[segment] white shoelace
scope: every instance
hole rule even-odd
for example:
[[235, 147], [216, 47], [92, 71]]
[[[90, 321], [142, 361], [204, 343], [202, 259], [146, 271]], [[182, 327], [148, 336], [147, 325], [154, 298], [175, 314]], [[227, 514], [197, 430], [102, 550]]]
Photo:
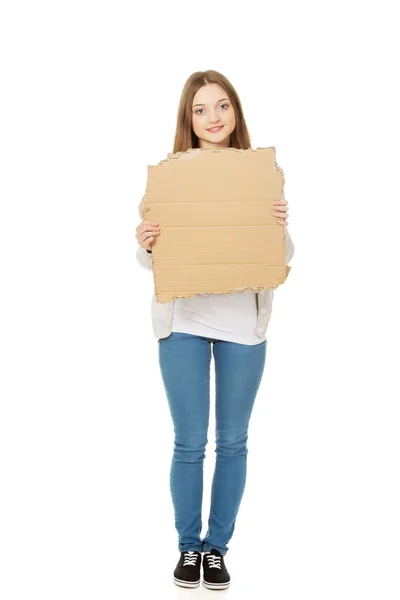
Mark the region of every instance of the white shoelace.
[[213, 555], [209, 553], [205, 553], [205, 555], [208, 561], [208, 564], [209, 568], [217, 568], [221, 569], [221, 557]]
[[194, 566], [196, 566], [197, 555], [196, 554], [194, 551], [189, 551], [184, 553], [184, 561], [183, 566], [189, 565]]

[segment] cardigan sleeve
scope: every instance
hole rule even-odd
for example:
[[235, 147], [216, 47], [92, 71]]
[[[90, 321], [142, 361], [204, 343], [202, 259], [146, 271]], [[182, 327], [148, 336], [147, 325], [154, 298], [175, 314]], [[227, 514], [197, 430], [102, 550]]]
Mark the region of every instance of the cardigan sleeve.
[[286, 249], [286, 254], [285, 258], [286, 264], [288, 264], [292, 258], [294, 254], [294, 250], [295, 250], [294, 244], [288, 230], [287, 226], [284, 226], [284, 238]]

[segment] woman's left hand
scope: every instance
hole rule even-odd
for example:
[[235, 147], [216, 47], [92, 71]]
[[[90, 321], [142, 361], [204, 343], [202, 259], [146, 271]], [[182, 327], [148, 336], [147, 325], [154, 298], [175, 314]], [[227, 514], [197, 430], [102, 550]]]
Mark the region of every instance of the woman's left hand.
[[288, 214], [288, 201], [283, 199], [282, 200], [273, 202], [272, 206], [273, 210], [272, 215], [278, 217], [277, 222], [283, 226], [287, 226], [288, 224], [287, 220]]

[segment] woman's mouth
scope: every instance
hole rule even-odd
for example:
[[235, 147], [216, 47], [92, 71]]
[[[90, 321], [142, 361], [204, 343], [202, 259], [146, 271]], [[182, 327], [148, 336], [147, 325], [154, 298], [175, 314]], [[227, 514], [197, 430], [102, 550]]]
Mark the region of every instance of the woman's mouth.
[[210, 133], [214, 133], [219, 131], [224, 127], [222, 126], [217, 126], [219, 127], [215, 127], [207, 129], [207, 131], [212, 132]]

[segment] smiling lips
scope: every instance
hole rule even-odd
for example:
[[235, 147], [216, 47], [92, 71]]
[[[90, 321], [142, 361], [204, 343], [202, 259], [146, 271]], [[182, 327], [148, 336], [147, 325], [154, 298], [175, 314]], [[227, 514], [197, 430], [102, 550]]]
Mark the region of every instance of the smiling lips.
[[216, 132], [220, 131], [223, 127], [224, 126], [219, 126], [217, 127], [216, 127], [208, 129], [207, 130], [213, 133]]

